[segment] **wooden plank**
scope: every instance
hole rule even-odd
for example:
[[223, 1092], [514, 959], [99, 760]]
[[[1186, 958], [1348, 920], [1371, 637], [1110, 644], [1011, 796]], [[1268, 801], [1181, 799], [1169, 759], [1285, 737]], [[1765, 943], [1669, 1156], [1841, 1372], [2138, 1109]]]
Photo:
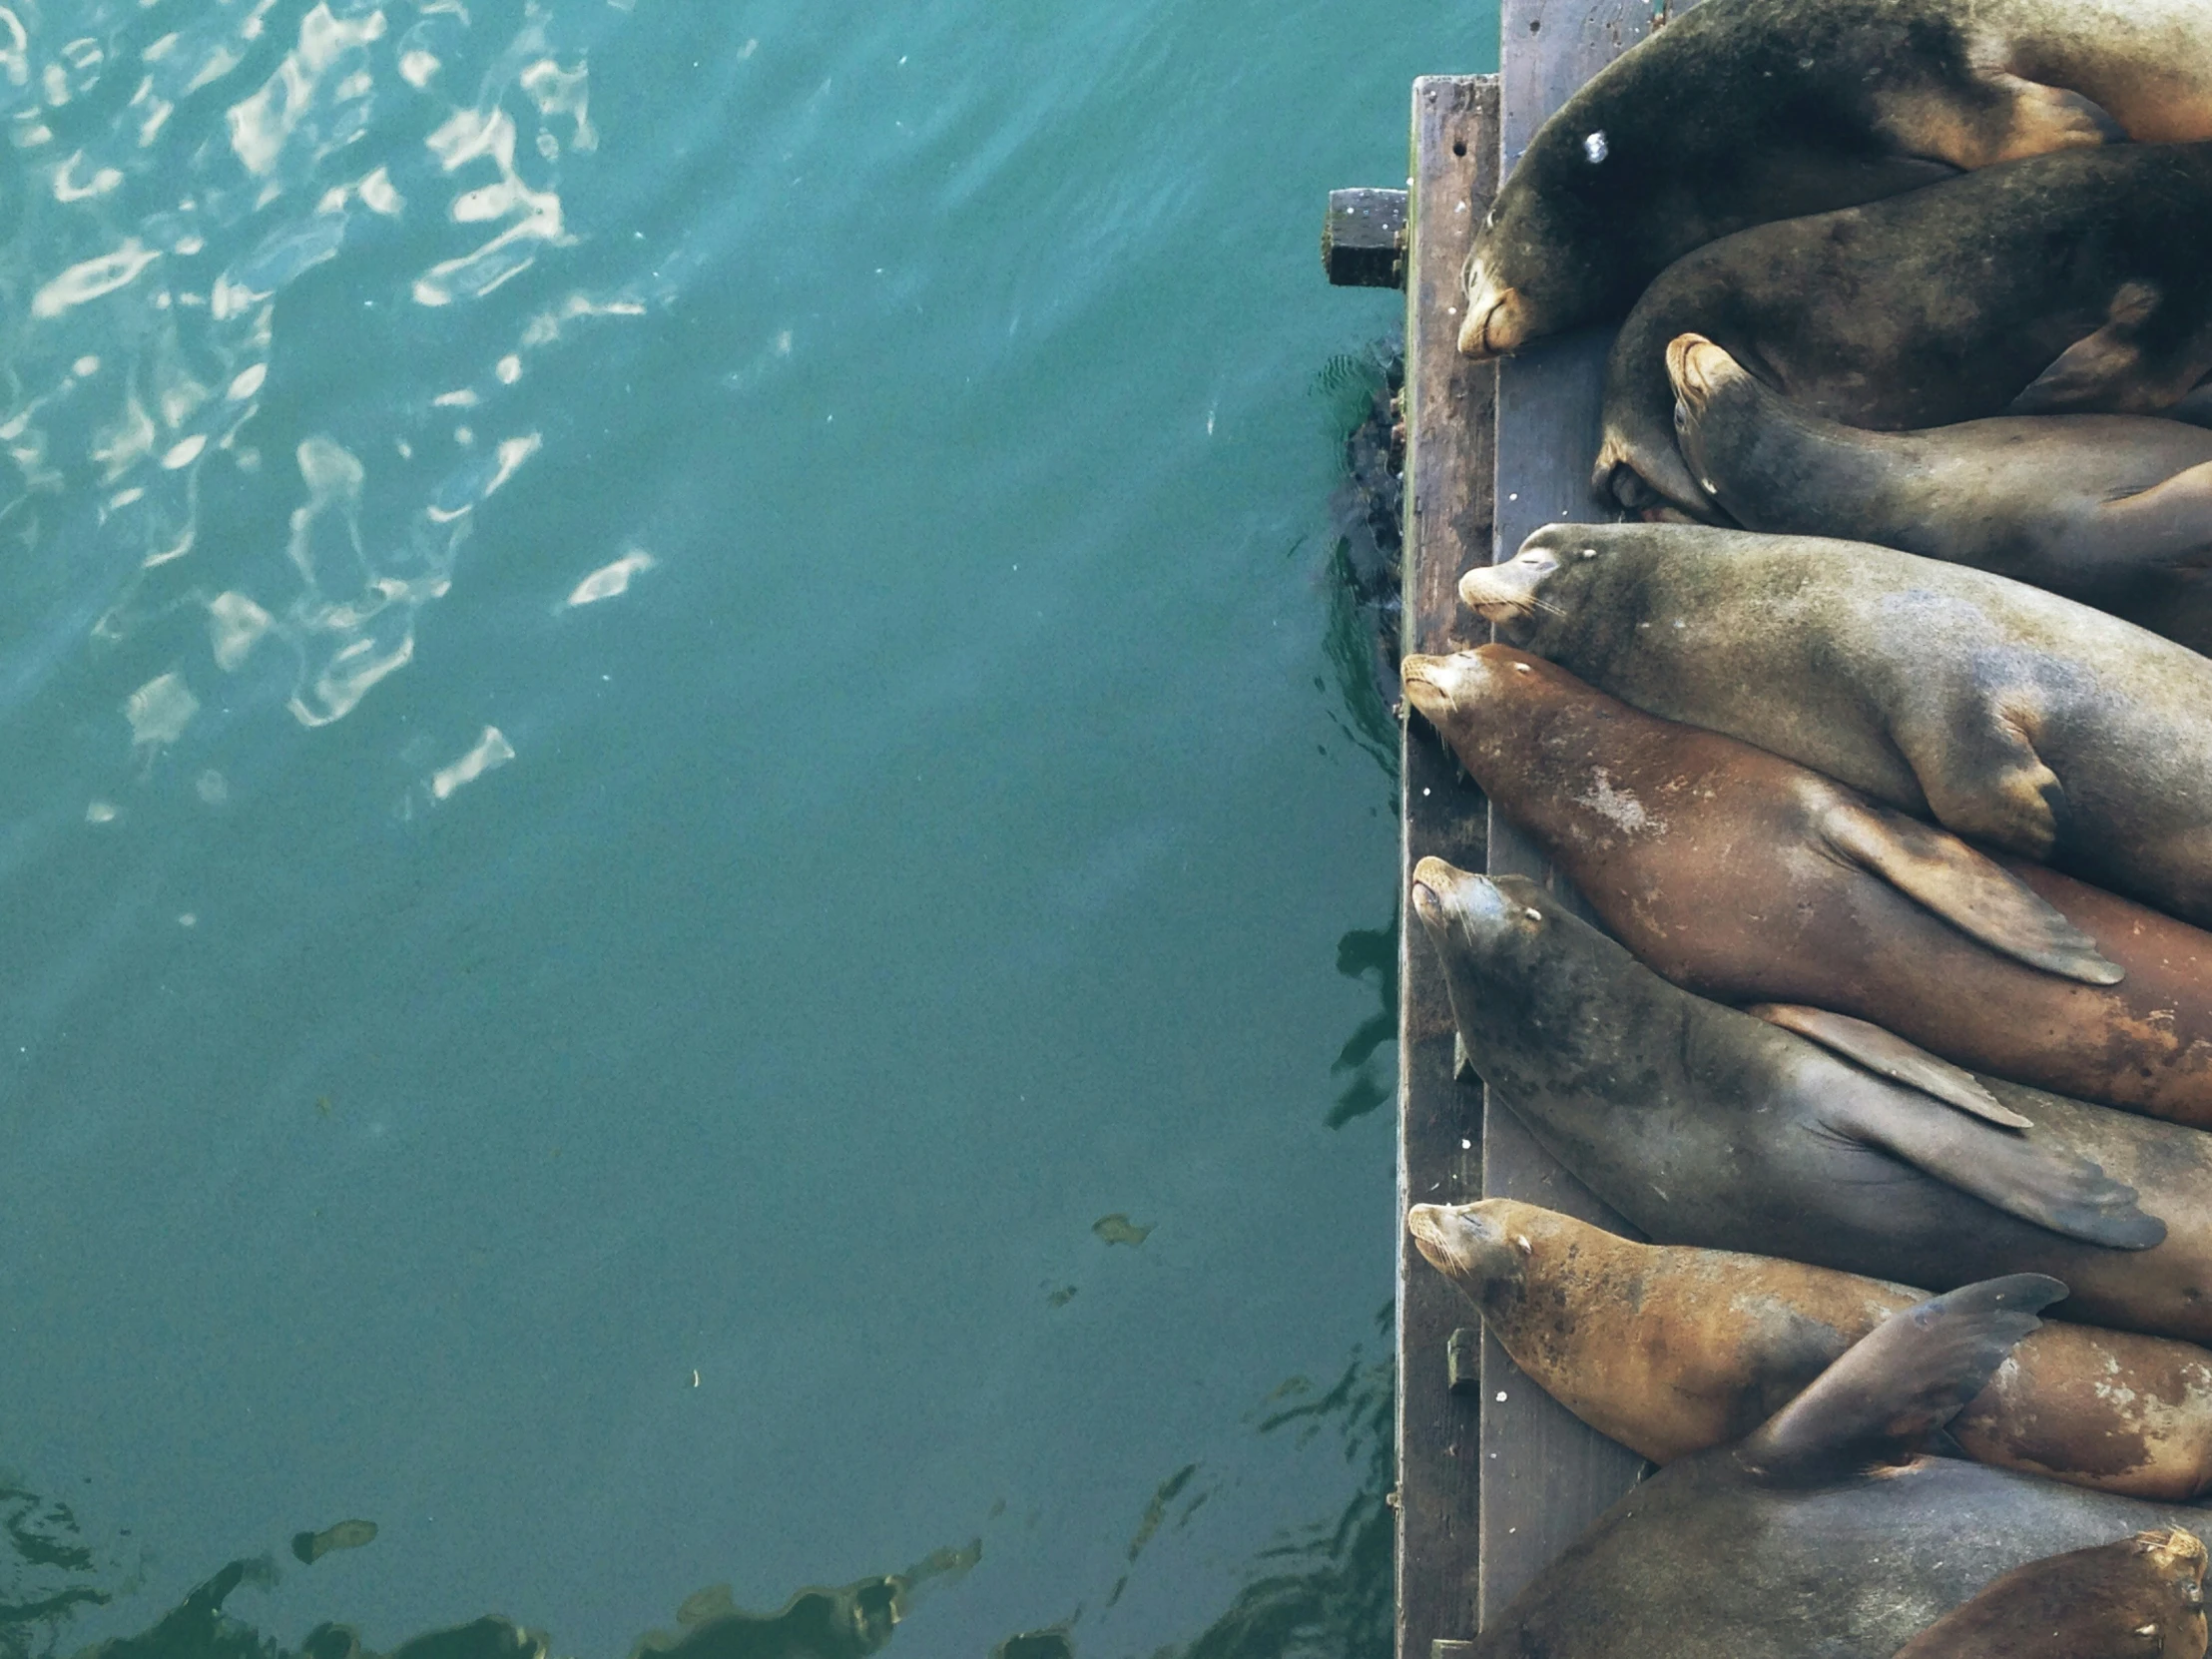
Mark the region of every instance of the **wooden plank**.
[[[1408, 653], [1450, 650], [1458, 574], [1490, 556], [1496, 371], [1456, 353], [1460, 266], [1496, 186], [1498, 93], [1494, 77], [1431, 77], [1414, 82], [1411, 223], [1406, 257], [1405, 489], [1402, 638]], [[1470, 1322], [1472, 1312], [1451, 1286], [1421, 1259], [1400, 1225], [1397, 1297], [1397, 1659], [1431, 1659], [1431, 1643], [1474, 1635], [1479, 1413], [1472, 1397], [1448, 1388], [1447, 1352], [1452, 1330]], [[1453, 1079], [1453, 1023], [1438, 963], [1419, 925], [1408, 917], [1401, 929], [1399, 1216], [1411, 1202], [1469, 1202], [1480, 1190], [1479, 1096]], [[1426, 854], [1481, 868], [1486, 825], [1482, 800], [1426, 725], [1408, 720], [1401, 753], [1402, 878]]]
[[[1540, 1569], [1558, 1556], [1636, 1477], [1641, 1460], [1583, 1424], [1522, 1376], [1487, 1333], [1482, 1352], [1479, 1623], [1487, 1626]], [[1551, 522], [1605, 517], [1589, 490], [1588, 474], [1597, 446], [1604, 355], [1614, 330], [1607, 327], [1540, 342], [1499, 365], [1493, 559], [1510, 558], [1529, 532]], [[1650, 31], [1655, 0], [1506, 0], [1502, 8], [1501, 177], [1521, 155], [1543, 120], [1591, 75]], [[1553, 1160], [1502, 1103], [1484, 1100], [1483, 1193], [1543, 1204], [1634, 1236], [1633, 1231]], [[1488, 839], [1489, 869], [1541, 879], [1585, 909], [1526, 838], [1493, 817]]]

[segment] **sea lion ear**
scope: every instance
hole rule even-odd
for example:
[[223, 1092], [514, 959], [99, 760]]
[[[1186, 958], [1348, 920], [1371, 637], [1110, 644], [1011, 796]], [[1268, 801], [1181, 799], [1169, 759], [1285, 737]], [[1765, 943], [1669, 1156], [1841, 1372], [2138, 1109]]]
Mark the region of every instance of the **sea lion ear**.
[[1830, 848], [1886, 879], [1924, 906], [1989, 947], [2032, 966], [2087, 984], [2118, 984], [2125, 971], [2098, 954], [2094, 941], [2021, 881], [1953, 835], [1869, 804], [1845, 803], [1825, 811], [1819, 828]]
[[2068, 1293], [2060, 1281], [2026, 1273], [1971, 1285], [1892, 1315], [1827, 1369], [1811, 1385], [1742, 1443], [1735, 1455], [1745, 1470], [1774, 1484], [1816, 1484], [1908, 1460], [1972, 1397], [1980, 1392], [2017, 1343], [2041, 1324], [2036, 1314]]

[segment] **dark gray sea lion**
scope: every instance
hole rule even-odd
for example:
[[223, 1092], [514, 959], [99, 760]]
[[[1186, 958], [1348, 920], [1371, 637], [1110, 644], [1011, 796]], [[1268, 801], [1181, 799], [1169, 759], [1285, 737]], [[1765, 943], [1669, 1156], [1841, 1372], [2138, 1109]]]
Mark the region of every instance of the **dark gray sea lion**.
[[1986, 1087], [2030, 1127], [2017, 1135], [1861, 1068], [1775, 1024], [1678, 990], [1528, 880], [1470, 875], [1430, 857], [1415, 867], [1409, 901], [1440, 956], [1457, 1030], [1479, 1074], [1560, 1162], [1637, 1229], [1656, 1241], [1776, 1256], [1904, 1284], [1948, 1288], [1990, 1274], [2030, 1270], [2062, 1276], [2073, 1289], [2069, 1318], [2203, 1343], [2212, 1337], [2212, 1136], [1997, 1082]]
[[2008, 1570], [2045, 1556], [2205, 1522], [2201, 1511], [2156, 1505], [1955, 1459], [1921, 1455], [1927, 1439], [1981, 1387], [2061, 1287], [2034, 1275], [1972, 1285], [1891, 1317], [1742, 1442], [1676, 1462], [1633, 1488], [1519, 1593], [1474, 1643], [1474, 1659], [1884, 1659]]
[[2075, 150], [1995, 167], [1863, 207], [1755, 228], [1711, 244], [1671, 266], [1637, 301], [1611, 350], [1594, 486], [1602, 498], [1638, 508], [1663, 499], [1700, 518], [1715, 516], [1711, 495], [1683, 462], [1675, 441], [1667, 345], [1691, 331], [1715, 340], [1749, 369], [1822, 417], [1879, 430], [1917, 429], [2004, 413], [2155, 412], [2180, 400], [2212, 369], [2212, 143]]
[[2161, 1530], [2032, 1562], [2004, 1574], [1901, 1649], [1898, 1659], [2200, 1659], [2208, 1647], [2202, 1583], [2208, 1554], [2201, 1540], [2185, 1531]]
[[1802, 764], [1968, 837], [2054, 866], [2198, 924], [2212, 927], [2212, 660], [2093, 609], [1998, 576], [1866, 544], [1666, 524], [1551, 525], [1529, 537], [1513, 560], [1467, 573], [1458, 593], [1508, 641], [1648, 713], [1734, 737]]
[[[1480, 1309], [1484, 1324], [1523, 1372], [1584, 1421], [1662, 1464], [1745, 1437], [1889, 1316], [1928, 1299], [1926, 1291], [1774, 1258], [1691, 1247], [1636, 1243], [1555, 1211], [1502, 1198], [1471, 1205], [1412, 1205], [1406, 1223], [1421, 1253]], [[2212, 1354], [2190, 1343], [2053, 1322], [2029, 1336], [1947, 1428], [1958, 1449], [1979, 1460], [2153, 1501], [2186, 1501], [2212, 1484]]]
[[[1557, 665], [1498, 644], [1445, 658], [1408, 657], [1402, 667], [1409, 700], [1444, 738], [1496, 809], [1529, 833], [1641, 960], [1682, 987], [1732, 1002], [1794, 1005], [1780, 1017], [1794, 1028], [1893, 1076], [1912, 1064], [1911, 1045], [1972, 1071], [2193, 1126], [2212, 1126], [2212, 934], [2037, 864], [1993, 858], [1802, 766], [1729, 737], [1650, 716], [1591, 688]], [[1952, 1097], [1936, 1079], [1919, 1085]]]
[[2212, 138], [2212, 40], [2197, 0], [1706, 0], [1600, 71], [1542, 126], [1506, 182], [1469, 258], [1461, 349], [1478, 355], [1514, 349], [1532, 338], [1620, 316], [1664, 266], [1711, 240], [1754, 225], [1866, 203], [1968, 169], [2124, 136], [2155, 143]]
[[1667, 356], [1681, 457], [1733, 520], [1749, 529], [1830, 536], [1880, 544], [2011, 577], [2112, 612], [2203, 653], [2212, 653], [2212, 431], [2176, 420], [2123, 414], [1995, 417], [1914, 432], [1882, 435], [1820, 418], [1771, 390], [1712, 342], [1692, 333], [1672, 341]]

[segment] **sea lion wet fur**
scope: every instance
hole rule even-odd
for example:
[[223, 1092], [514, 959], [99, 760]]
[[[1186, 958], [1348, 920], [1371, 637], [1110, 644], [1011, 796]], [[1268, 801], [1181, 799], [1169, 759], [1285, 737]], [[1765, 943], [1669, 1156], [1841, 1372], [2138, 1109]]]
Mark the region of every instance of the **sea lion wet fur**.
[[1704, 334], [1769, 383], [1824, 418], [1882, 431], [1924, 428], [2005, 413], [2156, 412], [2182, 399], [2212, 368], [2212, 143], [2082, 149], [1991, 168], [1867, 206], [1759, 227], [1715, 242], [1671, 266], [1636, 302], [1608, 356], [1602, 438], [1592, 483], [1601, 498], [1640, 508], [1664, 500], [1697, 517], [1714, 517], [1714, 502], [1676, 448], [1666, 349], [1682, 333]]
[[[1638, 1244], [1561, 1213], [1504, 1198], [1467, 1205], [1414, 1205], [1406, 1224], [1423, 1256], [1480, 1309], [1485, 1325], [1522, 1372], [1592, 1426], [1659, 1464], [1738, 1440], [1786, 1403], [1887, 1316], [1927, 1300], [1926, 1291], [1773, 1258], [1690, 1247]], [[1947, 1428], [1956, 1447], [1978, 1460], [2155, 1501], [2186, 1501], [2212, 1485], [2212, 1354], [2189, 1343], [2051, 1322], [2027, 1337]]]
[[2203, 1659], [2208, 1642], [2202, 1583], [2208, 1556], [2204, 1543], [2186, 1531], [2164, 1529], [2031, 1562], [2004, 1574], [1901, 1649], [1895, 1659]]
[[2203, 1515], [1919, 1452], [1932, 1434], [1980, 1388], [2063, 1286], [2031, 1275], [1970, 1286], [1889, 1317], [1742, 1442], [1678, 1461], [1631, 1489], [1489, 1621], [1473, 1648], [1475, 1659], [1891, 1659], [1899, 1647], [2013, 1569], [2053, 1555], [2123, 1540], [2146, 1531], [2191, 1533]]
[[1975, 1072], [2200, 1127], [2212, 1124], [2212, 934], [2034, 863], [1994, 858], [1791, 761], [1726, 736], [1650, 716], [1588, 686], [1557, 665], [1498, 644], [1444, 658], [1410, 657], [1402, 667], [1409, 701], [1439, 731], [1496, 809], [1529, 833], [1618, 935], [1651, 967], [1686, 988], [1733, 1002], [1793, 1004], [1782, 1021], [1893, 1076], [1921, 1051]]
[[[2212, 1338], [2212, 1136], [1997, 1082], [1988, 1088], [2030, 1126], [2016, 1134], [1859, 1067], [1786, 1029], [1677, 989], [1530, 881], [1477, 876], [1429, 857], [1416, 866], [1408, 899], [1442, 964], [1457, 1031], [1480, 1076], [1554, 1157], [1633, 1226], [1655, 1241], [1771, 1255], [1899, 1283], [1948, 1287], [1987, 1274], [2033, 1269], [2063, 1277], [2072, 1288], [2067, 1318], [2202, 1343]], [[2152, 1217], [2163, 1239], [2135, 1230], [2130, 1214]]]
[[1969, 837], [2054, 866], [2204, 927], [2212, 925], [2212, 660], [2088, 607], [1988, 573], [1861, 543], [1666, 524], [1551, 525], [1530, 536], [1512, 560], [1464, 575], [1458, 592], [1509, 643], [1555, 662], [1595, 688], [1656, 716], [1737, 737]]
[[1693, 334], [1672, 341], [1668, 353], [1678, 447], [1689, 468], [1735, 522], [1749, 529], [1839, 537], [1878, 544], [2011, 577], [2118, 615], [2204, 654], [2212, 654], [2212, 431], [2176, 420], [2130, 415], [2001, 416], [1899, 434], [1874, 433], [1820, 418], [1770, 389], [1713, 343]]
[[1704, 243], [1754, 225], [1875, 201], [1965, 169], [2126, 137], [2153, 143], [2212, 138], [2212, 35], [2193, 0], [1705, 0], [1600, 71], [1542, 125], [1506, 181], [1468, 259], [1462, 349], [1478, 355], [1516, 348], [1531, 338], [1621, 316], [1660, 270]]

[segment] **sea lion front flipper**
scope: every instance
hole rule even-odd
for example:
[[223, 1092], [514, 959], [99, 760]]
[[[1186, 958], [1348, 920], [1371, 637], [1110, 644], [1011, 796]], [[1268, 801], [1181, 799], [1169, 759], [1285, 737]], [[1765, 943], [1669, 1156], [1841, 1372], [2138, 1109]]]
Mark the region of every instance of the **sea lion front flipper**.
[[1957, 928], [2003, 954], [2053, 973], [2089, 984], [2112, 985], [2124, 979], [2124, 970], [2098, 954], [2094, 941], [2020, 880], [1952, 834], [1858, 801], [1833, 803], [1822, 815], [1819, 829], [1831, 849], [1873, 871]]
[[1966, 1286], [1890, 1316], [1822, 1373], [1806, 1389], [1747, 1438], [1735, 1454], [1746, 1470], [1775, 1483], [1814, 1484], [1906, 1461], [1984, 1386], [2021, 1339], [2039, 1327], [2038, 1312], [2068, 1295], [2065, 1285], [2044, 1275], [2022, 1274]]
[[1936, 1180], [1975, 1197], [2006, 1213], [2072, 1239], [2119, 1250], [2146, 1250], [2165, 1240], [2166, 1224], [2138, 1209], [2136, 1189], [2107, 1177], [2098, 1165], [1968, 1118], [1917, 1092], [1877, 1084], [1834, 1096], [1824, 1112], [1827, 1128], [1880, 1149]]
[[2212, 461], [2185, 469], [2146, 490], [2106, 502], [2097, 510], [2098, 550], [2114, 566], [2134, 563], [2145, 569], [2160, 569], [2201, 559], [2212, 549]]
[[1977, 118], [1961, 118], [1954, 94], [1892, 94], [1878, 98], [1880, 131], [1912, 154], [1967, 170], [2079, 148], [2126, 142], [2128, 131], [2098, 103], [2076, 92], [1984, 65], [1979, 78], [1983, 87], [1998, 96], [1993, 106]]
[[1848, 1016], [1801, 1005], [1758, 1004], [1744, 1011], [1817, 1043], [1883, 1077], [1921, 1091], [1983, 1120], [2011, 1129], [2031, 1129], [2033, 1121], [2002, 1106], [1970, 1072], [1944, 1061], [1880, 1026]]
[[2142, 327], [2160, 305], [2160, 290], [2146, 282], [2123, 283], [2110, 302], [2107, 323], [2070, 346], [2011, 401], [2007, 413], [2018, 415], [2076, 412], [2140, 412], [2152, 410], [2178, 398], [2188, 387], [2177, 387], [2170, 396], [2161, 397], [2145, 376], [2145, 357], [2141, 342]]

